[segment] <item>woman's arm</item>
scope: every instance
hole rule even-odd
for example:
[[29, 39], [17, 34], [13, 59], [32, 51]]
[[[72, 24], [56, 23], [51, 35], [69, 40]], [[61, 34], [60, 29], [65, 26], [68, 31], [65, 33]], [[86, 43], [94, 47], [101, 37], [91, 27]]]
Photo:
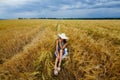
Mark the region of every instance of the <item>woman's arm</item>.
[[62, 49], [66, 48], [67, 44], [66, 42], [65, 44], [64, 44]]
[[63, 49], [62, 42], [60, 39], [59, 44], [61, 49]]
[[59, 40], [59, 44], [61, 49], [64, 50], [62, 49], [66, 48], [67, 44], [66, 42], [62, 47], [62, 42], [63, 41]]
[[56, 53], [58, 53], [58, 39], [56, 42]]

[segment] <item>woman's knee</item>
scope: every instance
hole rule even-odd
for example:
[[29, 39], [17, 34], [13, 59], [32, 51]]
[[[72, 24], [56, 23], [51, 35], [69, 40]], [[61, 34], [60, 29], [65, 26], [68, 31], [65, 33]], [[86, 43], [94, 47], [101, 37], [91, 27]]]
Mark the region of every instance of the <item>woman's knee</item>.
[[59, 54], [56, 58], [58, 61], [60, 59], [60, 55]]
[[63, 53], [63, 50], [61, 48], [60, 53]]

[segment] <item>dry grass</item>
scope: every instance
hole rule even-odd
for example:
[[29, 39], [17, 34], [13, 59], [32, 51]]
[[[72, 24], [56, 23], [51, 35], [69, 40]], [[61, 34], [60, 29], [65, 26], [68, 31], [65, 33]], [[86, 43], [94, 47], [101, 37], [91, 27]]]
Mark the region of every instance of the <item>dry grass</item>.
[[[120, 78], [120, 31], [120, 21], [118, 20], [101, 20], [103, 21], [95, 20], [88, 20], [84, 21], [80, 20], [3, 20], [5, 21], [0, 21], [0, 80], [119, 80]], [[69, 53], [68, 57], [64, 60], [62, 66], [62, 70], [58, 76], [57, 77], [53, 75], [54, 62], [54, 58], [55, 40], [55, 36], [58, 32], [62, 32], [66, 33], [69, 38], [70, 38], [68, 42]]]

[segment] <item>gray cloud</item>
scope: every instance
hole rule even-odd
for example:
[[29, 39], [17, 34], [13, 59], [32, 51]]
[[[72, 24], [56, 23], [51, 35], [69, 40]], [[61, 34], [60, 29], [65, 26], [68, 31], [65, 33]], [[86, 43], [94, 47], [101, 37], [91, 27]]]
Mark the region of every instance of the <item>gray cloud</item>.
[[[107, 8], [111, 8], [111, 10], [115, 9], [119, 9], [120, 7], [120, 0], [18, 0], [20, 1], [16, 0], [0, 0], [0, 18], [17, 17], [46, 17], [44, 16], [48, 17], [52, 17], [50, 16], [57, 17], [61, 17], [59, 16], [64, 17], [62, 16], [67, 17], [78, 17], [76, 16], [80, 17], [77, 15], [81, 15], [85, 17], [85, 14], [87, 18], [89, 13], [90, 14], [92, 11], [95, 12], [94, 10], [98, 11], [99, 10], [104, 11], [104, 7], [105, 9]], [[119, 12], [116, 11], [118, 10], [114, 11], [114, 13], [118, 14], [119, 17]], [[75, 13], [76, 11], [78, 13]], [[74, 10], [75, 12], [73, 12]], [[9, 16], [8, 14], [9, 12]], [[89, 10], [90, 9], [92, 10]], [[83, 13], [84, 12], [86, 13]], [[97, 12], [96, 13], [97, 15]], [[112, 14], [111, 15], [112, 17]]]

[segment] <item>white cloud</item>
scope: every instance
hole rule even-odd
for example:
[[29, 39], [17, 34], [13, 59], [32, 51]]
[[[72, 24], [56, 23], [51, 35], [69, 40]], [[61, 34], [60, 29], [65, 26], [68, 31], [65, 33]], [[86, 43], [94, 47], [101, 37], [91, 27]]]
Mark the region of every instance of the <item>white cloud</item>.
[[5, 9], [4, 8], [0, 8], [0, 15], [2, 16], [5, 11]]
[[27, 18], [32, 17], [36, 17], [40, 15], [40, 12], [34, 11], [26, 11], [22, 12], [17, 12], [13, 14], [15, 15], [11, 16], [15, 18], [15, 17], [19, 18], [17, 17], [23, 17]]
[[[25, 8], [27, 9], [27, 6], [26, 5], [28, 5], [28, 4], [30, 5], [30, 4], [33, 4], [34, 2], [38, 2], [38, 0], [0, 0], [0, 16], [1, 16], [0, 18], [3, 17], [2, 15], [5, 15], [5, 17], [7, 16], [8, 17], [8, 14], [12, 14], [10, 16], [15, 16], [16, 15], [17, 16], [17, 13], [18, 15], [22, 15], [22, 13], [24, 13], [24, 12], [18, 11], [18, 12], [14, 12], [14, 11], [16, 11], [17, 9], [21, 8], [21, 9], [24, 9]], [[25, 13], [27, 14], [23, 14], [26, 15], [26, 16], [29, 15], [30, 16], [31, 13], [29, 13], [26, 11]], [[39, 0], [39, 3], [41, 0]], [[26, 6], [26, 7], [25, 6]], [[12, 12], [13, 11], [13, 12]], [[19, 13], [18, 13], [19, 12]]]
[[60, 9], [61, 10], [65, 10], [74, 9], [78, 9], [85, 8], [89, 5], [79, 2], [76, 3], [71, 5], [67, 5], [66, 3], [66, 5], [62, 5]]
[[[104, 3], [100, 2], [96, 3], [95, 5], [91, 6], [92, 8], [97, 7], [104, 8], [108, 7], [108, 9], [111, 5], [111, 7], [115, 7], [116, 5], [116, 7], [120, 7], [120, 2], [120, 1], [109, 1]], [[118, 6], [118, 5], [119, 5], [119, 6]]]
[[[39, 0], [0, 0], [0, 4], [2, 4], [0, 6], [3, 7], [20, 7], [24, 5], [32, 3], [37, 1]], [[38, 1], [40, 2], [41, 0]]]
[[66, 10], [72, 8], [72, 6], [68, 5], [62, 5], [60, 9], [62, 10]]

